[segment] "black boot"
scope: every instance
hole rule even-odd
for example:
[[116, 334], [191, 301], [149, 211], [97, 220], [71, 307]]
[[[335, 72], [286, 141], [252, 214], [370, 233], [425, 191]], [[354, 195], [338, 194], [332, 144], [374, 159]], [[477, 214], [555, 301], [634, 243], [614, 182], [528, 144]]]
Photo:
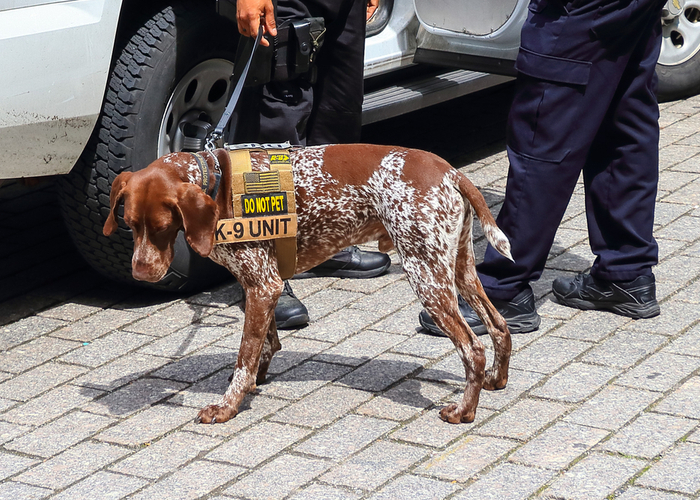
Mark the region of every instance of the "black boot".
[[[527, 333], [535, 330], [539, 327], [541, 319], [536, 311], [534, 295], [531, 288], [528, 286], [510, 301], [490, 299], [494, 306], [506, 321], [511, 333]], [[486, 334], [487, 330], [475, 312], [460, 295], [458, 303], [460, 311], [474, 333], [478, 335]], [[419, 321], [429, 334], [440, 336], [445, 336], [430, 317], [425, 309], [419, 315]]]
[[582, 273], [573, 278], [558, 278], [553, 282], [552, 291], [558, 303], [567, 306], [585, 310], [604, 310], [635, 319], [655, 317], [661, 313], [655, 294], [655, 279], [654, 275], [646, 276], [640, 276], [630, 281], [611, 281], [595, 278], [590, 275]]
[[294, 294], [288, 281], [284, 281], [284, 289], [275, 309], [275, 318], [277, 329], [288, 329], [302, 326], [307, 324], [309, 320], [308, 310]]
[[325, 262], [307, 271], [296, 276], [298, 278], [321, 277], [364, 278], [370, 278], [378, 276], [388, 270], [391, 264], [391, 260], [388, 255], [380, 252], [374, 252], [362, 251], [356, 246], [351, 246], [341, 251]]

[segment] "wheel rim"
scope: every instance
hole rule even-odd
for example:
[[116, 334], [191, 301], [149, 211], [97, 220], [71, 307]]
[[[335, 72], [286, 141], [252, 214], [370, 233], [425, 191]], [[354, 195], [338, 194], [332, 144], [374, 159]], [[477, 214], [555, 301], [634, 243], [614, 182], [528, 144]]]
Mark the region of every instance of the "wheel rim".
[[669, 66], [681, 64], [694, 56], [700, 48], [700, 0], [687, 0], [681, 3], [682, 7], [677, 14], [668, 13], [669, 9], [665, 9], [662, 24], [662, 30], [663, 34], [661, 51], [658, 64]]
[[185, 150], [199, 151], [203, 149], [204, 137], [209, 130], [213, 128], [220, 118], [226, 106], [231, 74], [233, 70], [233, 63], [225, 59], [210, 59], [198, 64], [178, 82], [168, 102], [160, 125], [158, 145], [158, 157], [173, 152]]

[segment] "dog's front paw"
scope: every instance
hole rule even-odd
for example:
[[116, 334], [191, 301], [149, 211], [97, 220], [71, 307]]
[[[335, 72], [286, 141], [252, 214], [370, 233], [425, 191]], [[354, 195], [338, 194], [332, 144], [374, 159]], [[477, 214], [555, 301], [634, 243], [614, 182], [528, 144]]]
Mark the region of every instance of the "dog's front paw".
[[475, 412], [471, 412], [463, 413], [463, 410], [456, 404], [451, 404], [443, 408], [440, 412], [440, 418], [444, 421], [455, 424], [462, 423], [469, 423], [473, 421], [475, 417]]
[[237, 410], [229, 406], [214, 405], [210, 405], [200, 410], [196, 419], [201, 423], [208, 424], [221, 423], [226, 422], [237, 415]]

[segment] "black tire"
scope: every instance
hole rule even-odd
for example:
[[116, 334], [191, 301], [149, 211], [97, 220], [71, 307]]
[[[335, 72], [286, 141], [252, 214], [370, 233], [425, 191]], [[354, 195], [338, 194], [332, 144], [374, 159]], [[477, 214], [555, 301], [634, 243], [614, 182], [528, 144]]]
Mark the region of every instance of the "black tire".
[[698, 94], [700, 91], [700, 53], [697, 53], [690, 59], [678, 65], [669, 65], [657, 64], [656, 68], [658, 79], [658, 90], [657, 95], [660, 102], [665, 102], [677, 100]]
[[[103, 108], [89, 144], [73, 170], [59, 182], [59, 199], [64, 220], [79, 251], [89, 264], [103, 275], [115, 280], [167, 290], [192, 291], [230, 277], [230, 273], [194, 253], [180, 234], [176, 243], [175, 258], [166, 277], [157, 284], [138, 283], [131, 277], [132, 234], [119, 215], [119, 230], [109, 238], [102, 235], [102, 228], [110, 209], [109, 202], [110, 187], [115, 177], [122, 171], [142, 169], [159, 156], [170, 151], [170, 145], [159, 144], [165, 110], [174, 91], [186, 75], [200, 64], [206, 64], [210, 61], [233, 61], [238, 37], [235, 26], [215, 14], [210, 4], [202, 2], [167, 7], [154, 15], [137, 30], [115, 46], [123, 47], [109, 77]], [[225, 106], [226, 96], [215, 102], [222, 109], [207, 118], [211, 122], [218, 119]], [[219, 86], [219, 92], [227, 93], [228, 83], [226, 78], [223, 91]]]
[[661, 52], [656, 69], [658, 78], [658, 97], [661, 102], [676, 100], [697, 94], [700, 90], [700, 0], [685, 0], [681, 8], [671, 3], [667, 4], [663, 11], [662, 30], [663, 34]]

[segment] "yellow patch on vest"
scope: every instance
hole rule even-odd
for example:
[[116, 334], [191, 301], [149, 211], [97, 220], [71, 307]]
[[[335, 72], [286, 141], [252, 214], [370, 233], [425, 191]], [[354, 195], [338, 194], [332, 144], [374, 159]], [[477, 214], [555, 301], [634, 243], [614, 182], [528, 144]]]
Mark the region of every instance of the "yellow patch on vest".
[[292, 237], [296, 235], [297, 227], [297, 221], [296, 214], [287, 214], [289, 215], [250, 218], [244, 219], [222, 219], [218, 221], [215, 236], [215, 243], [232, 243]]

